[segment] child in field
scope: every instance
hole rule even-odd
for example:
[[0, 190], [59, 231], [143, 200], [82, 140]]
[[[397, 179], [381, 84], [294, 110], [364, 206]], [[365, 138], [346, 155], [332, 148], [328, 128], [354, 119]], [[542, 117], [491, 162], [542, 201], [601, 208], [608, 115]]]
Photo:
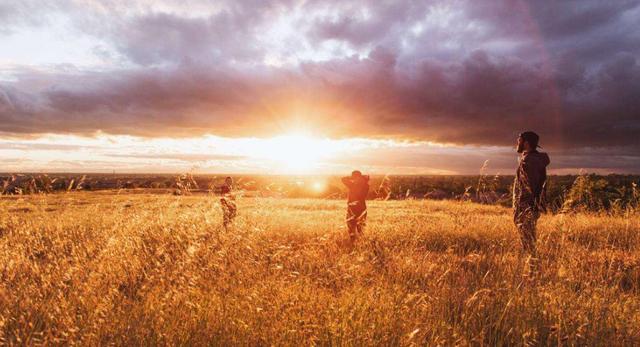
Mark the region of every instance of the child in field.
[[220, 201], [222, 209], [223, 215], [223, 225], [226, 229], [232, 223], [235, 218], [237, 214], [237, 207], [235, 201], [235, 197], [233, 193], [233, 179], [230, 177], [226, 177], [223, 185], [216, 188], [221, 196]]
[[356, 240], [357, 237], [363, 233], [366, 222], [367, 214], [366, 199], [369, 189], [369, 177], [356, 170], [352, 172], [351, 176], [343, 177], [342, 180], [343, 184], [348, 188], [348, 201], [346, 221], [351, 242]]

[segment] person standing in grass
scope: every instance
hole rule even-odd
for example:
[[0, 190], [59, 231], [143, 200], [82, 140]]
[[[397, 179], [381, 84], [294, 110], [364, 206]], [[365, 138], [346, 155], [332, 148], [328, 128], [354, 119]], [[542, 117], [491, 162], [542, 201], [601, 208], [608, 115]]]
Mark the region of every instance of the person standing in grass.
[[348, 200], [346, 221], [348, 229], [350, 240], [355, 241], [357, 237], [363, 233], [366, 222], [367, 214], [366, 200], [369, 189], [369, 177], [356, 170], [352, 172], [351, 176], [343, 177], [342, 180], [343, 184], [348, 188]]
[[224, 184], [217, 189], [221, 196], [220, 201], [222, 209], [223, 215], [223, 225], [225, 229], [232, 223], [235, 218], [237, 214], [237, 207], [235, 201], [235, 197], [233, 193], [233, 179], [230, 177], [226, 177]]
[[536, 224], [541, 212], [546, 210], [545, 204], [546, 182], [547, 176], [546, 169], [550, 162], [549, 156], [545, 153], [537, 151], [539, 141], [539, 137], [535, 132], [527, 131], [519, 135], [517, 141], [517, 152], [520, 153], [519, 164], [516, 173], [513, 189], [514, 222], [518, 231], [523, 249], [529, 256], [527, 263], [530, 271], [535, 270], [536, 256]]

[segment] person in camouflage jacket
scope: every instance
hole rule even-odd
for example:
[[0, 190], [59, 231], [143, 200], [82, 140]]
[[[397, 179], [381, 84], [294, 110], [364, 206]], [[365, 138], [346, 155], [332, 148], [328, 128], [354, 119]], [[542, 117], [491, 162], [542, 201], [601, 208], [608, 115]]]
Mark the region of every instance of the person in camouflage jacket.
[[545, 211], [546, 169], [550, 162], [549, 156], [545, 153], [537, 152], [539, 137], [535, 132], [527, 131], [519, 135], [517, 142], [517, 151], [521, 154], [513, 188], [513, 196], [514, 222], [517, 228], [520, 238], [523, 250], [528, 253], [530, 257], [536, 257], [536, 224], [541, 212]]

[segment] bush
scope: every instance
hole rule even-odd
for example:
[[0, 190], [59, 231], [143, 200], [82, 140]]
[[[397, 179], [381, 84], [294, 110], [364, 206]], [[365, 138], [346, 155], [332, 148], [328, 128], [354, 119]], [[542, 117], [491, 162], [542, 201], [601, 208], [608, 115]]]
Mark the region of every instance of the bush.
[[623, 186], [615, 186], [608, 180], [601, 176], [597, 176], [594, 174], [582, 174], [577, 177], [566, 195], [562, 208], [562, 212], [588, 211], [592, 212], [606, 210], [621, 211], [629, 208], [633, 208], [637, 207], [638, 195], [636, 182], [631, 182], [631, 187]]

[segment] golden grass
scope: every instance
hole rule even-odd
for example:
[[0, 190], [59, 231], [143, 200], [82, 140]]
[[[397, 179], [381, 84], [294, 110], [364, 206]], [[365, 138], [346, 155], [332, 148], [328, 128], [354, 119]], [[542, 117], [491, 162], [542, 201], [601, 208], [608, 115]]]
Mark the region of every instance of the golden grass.
[[351, 250], [345, 243], [345, 201], [310, 200], [240, 199], [235, 230], [226, 232], [221, 228], [222, 216], [217, 199], [203, 196], [121, 195], [80, 192], [56, 195], [1, 198], [0, 208], [0, 344], [22, 344], [211, 345], [363, 345], [486, 344], [491, 345], [556, 344], [581, 345], [640, 345], [640, 219], [637, 215], [617, 216], [597, 215], [543, 216], [539, 226], [540, 274], [535, 282], [522, 281], [523, 265], [509, 209], [458, 202], [412, 201], [371, 201], [368, 228], [363, 239]]

